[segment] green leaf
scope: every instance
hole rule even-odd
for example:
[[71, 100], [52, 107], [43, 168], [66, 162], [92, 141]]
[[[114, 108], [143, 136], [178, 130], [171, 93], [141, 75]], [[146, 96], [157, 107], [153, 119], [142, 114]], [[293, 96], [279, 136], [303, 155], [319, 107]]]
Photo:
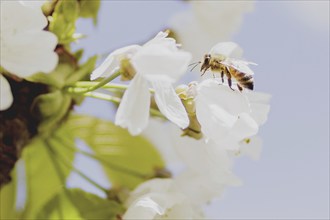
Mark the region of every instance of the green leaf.
[[19, 214], [16, 212], [15, 207], [16, 187], [16, 174], [15, 169], [14, 169], [11, 174], [12, 178], [11, 182], [3, 186], [0, 191], [0, 219], [14, 219], [19, 218]]
[[114, 201], [101, 198], [93, 194], [85, 192], [79, 189], [73, 189], [69, 191], [69, 193], [70, 197], [75, 206], [78, 210], [81, 216], [85, 219], [111, 219], [115, 218], [117, 214], [120, 214], [124, 212], [124, 208], [121, 205]]
[[68, 194], [68, 190], [63, 189], [63, 190], [50, 199], [42, 208], [38, 214], [36, 215], [36, 219], [76, 219], [74, 220], [82, 219], [77, 209], [73, 206]]
[[46, 204], [42, 210], [37, 216], [38, 219], [51, 219], [58, 218], [63, 219], [63, 215], [67, 219], [116, 219], [116, 215], [121, 215], [124, 211], [124, 207], [115, 201], [102, 198], [90, 193], [85, 192], [80, 189], [69, 189], [63, 191], [55, 196]]
[[[27, 199], [26, 207], [22, 218], [34, 218], [39, 211], [44, 205], [48, 201], [55, 195], [65, 187], [65, 179], [72, 170], [63, 163], [64, 158], [68, 163], [72, 163], [75, 154], [70, 150], [63, 146], [52, 137], [47, 138], [47, 143], [44, 139], [36, 138], [23, 150], [22, 158], [25, 162], [26, 167]], [[55, 135], [62, 136], [67, 134], [69, 132], [65, 126], [63, 126], [52, 134]], [[74, 147], [74, 140], [69, 138], [68, 142]], [[56, 154], [55, 156], [50, 149], [50, 145]], [[59, 170], [61, 170], [62, 176], [59, 175]], [[62, 157], [56, 157], [57, 153]]]
[[49, 24], [49, 30], [55, 34], [57, 35], [59, 44], [67, 45], [74, 41], [75, 41], [74, 32], [75, 34], [75, 24], [79, 14], [79, 5], [77, 1], [71, 1], [73, 0], [69, 1], [59, 1], [56, 5], [53, 15], [49, 19], [50, 23]]
[[93, 18], [94, 23], [96, 26], [97, 21], [97, 17], [100, 6], [100, 0], [81, 0], [79, 1], [80, 5], [80, 16], [84, 18]]
[[131, 136], [126, 130], [116, 126], [111, 122], [102, 120], [88, 116], [77, 115], [73, 115], [68, 122], [68, 126], [75, 137], [79, 138], [92, 148], [96, 154], [102, 159], [102, 163], [108, 176], [114, 187], [127, 187], [131, 189], [135, 188], [140, 183], [146, 180], [140, 177], [135, 176], [130, 173], [118, 170], [113, 165], [135, 172], [141, 173], [147, 176], [152, 176], [156, 168], [160, 168], [164, 167], [164, 163], [160, 155], [151, 143], [141, 136]]

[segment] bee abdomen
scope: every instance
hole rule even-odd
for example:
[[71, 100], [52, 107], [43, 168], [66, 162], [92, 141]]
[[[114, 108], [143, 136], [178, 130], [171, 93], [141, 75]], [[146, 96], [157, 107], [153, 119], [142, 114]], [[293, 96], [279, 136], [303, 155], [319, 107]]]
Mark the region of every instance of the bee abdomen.
[[238, 80], [239, 83], [242, 87], [247, 88], [251, 90], [253, 90], [254, 86], [253, 77], [251, 76], [247, 77], [245, 77], [241, 80]]
[[240, 73], [236, 75], [236, 78], [239, 83], [242, 87], [247, 88], [251, 90], [253, 90], [254, 86], [253, 77], [252, 75], [248, 75], [243, 73]]
[[253, 81], [249, 81], [247, 82], [239, 82], [239, 84], [243, 87], [248, 89], [253, 90], [254, 86], [254, 85]]

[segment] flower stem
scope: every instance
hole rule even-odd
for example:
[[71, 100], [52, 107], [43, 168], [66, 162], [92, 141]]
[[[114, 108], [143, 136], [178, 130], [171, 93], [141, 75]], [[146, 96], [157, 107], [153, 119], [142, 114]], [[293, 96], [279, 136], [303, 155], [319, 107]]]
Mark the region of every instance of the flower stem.
[[[74, 91], [82, 91], [82, 90], [86, 91], [86, 88], [90, 88], [99, 85], [99, 82], [83, 81], [79, 81], [74, 84], [74, 85], [67, 88], [67, 91], [77, 93]], [[129, 86], [124, 84], [110, 83], [109, 83], [102, 86], [102, 89], [110, 90], [110, 91], [114, 90], [115, 91], [120, 90], [124, 90], [128, 89]], [[153, 93], [155, 92], [154, 89], [149, 89], [150, 92]]]
[[[99, 82], [88, 82], [91, 83], [95, 83], [97, 84], [92, 84], [92, 86], [86, 88], [76, 87], [69, 87], [67, 90], [68, 92], [77, 94], [81, 94], [96, 90], [96, 89], [100, 88], [104, 86], [122, 74], [122, 72], [121, 71], [117, 71], [107, 78], [106, 78]], [[85, 84], [86, 86], [86, 81]]]
[[[76, 82], [73, 86], [73, 88], [78, 87], [78, 88], [91, 87], [95, 86], [99, 84], [99, 82], [85, 81], [80, 81]], [[110, 89], [114, 88], [115, 89], [122, 89], [124, 90], [128, 88], [128, 85], [112, 83], [108, 83], [110, 84], [103, 85], [102, 88], [106, 89], [110, 88]]]
[[83, 95], [89, 97], [90, 97], [103, 100], [112, 102], [116, 104], [119, 104], [121, 100], [120, 98], [111, 96], [109, 95], [97, 92], [88, 92]]

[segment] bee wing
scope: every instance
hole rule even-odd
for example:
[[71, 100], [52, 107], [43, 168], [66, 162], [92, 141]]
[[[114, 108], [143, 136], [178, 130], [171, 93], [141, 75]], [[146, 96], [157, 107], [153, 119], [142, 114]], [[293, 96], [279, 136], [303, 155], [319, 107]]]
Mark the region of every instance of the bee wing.
[[227, 59], [221, 62], [221, 63], [227, 66], [229, 66], [237, 70], [246, 74], [253, 75], [254, 73], [248, 66], [249, 64], [253, 65], [257, 65], [257, 64], [252, 62], [241, 60], [231, 59]]
[[219, 54], [223, 55], [227, 57], [231, 57], [238, 58], [242, 56], [243, 52], [243, 51], [236, 43], [232, 42], [221, 42], [212, 47], [209, 53], [213, 55], [219, 55]]

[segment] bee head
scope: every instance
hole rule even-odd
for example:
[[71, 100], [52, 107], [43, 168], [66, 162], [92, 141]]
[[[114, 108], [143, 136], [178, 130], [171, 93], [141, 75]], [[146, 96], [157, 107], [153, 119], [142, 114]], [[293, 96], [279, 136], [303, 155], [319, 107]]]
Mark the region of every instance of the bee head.
[[200, 71], [206, 70], [205, 71], [209, 68], [210, 64], [211, 55], [209, 54], [205, 54], [203, 63], [201, 67], [201, 70]]

